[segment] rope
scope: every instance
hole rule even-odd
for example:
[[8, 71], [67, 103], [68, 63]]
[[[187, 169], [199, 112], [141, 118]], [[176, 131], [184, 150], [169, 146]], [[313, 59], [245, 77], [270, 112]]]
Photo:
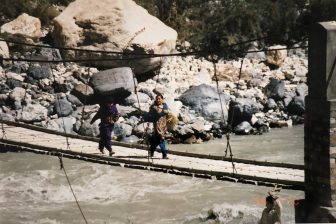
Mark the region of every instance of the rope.
[[[61, 117], [63, 125], [63, 129], [65, 134], [67, 146], [67, 150], [71, 150], [70, 147], [70, 145], [66, 130], [64, 118], [62, 115]], [[55, 75], [52, 68], [51, 64], [49, 64], [49, 67], [51, 71], [54, 81], [55, 84], [56, 82], [56, 80]], [[56, 100], [58, 103], [58, 105], [61, 111], [62, 111], [62, 106], [59, 100], [58, 94], [56, 94]], [[53, 55], [52, 60], [54, 60], [54, 56]]]
[[64, 165], [62, 158], [62, 155], [58, 157], [59, 159], [60, 165], [60, 169], [63, 170], [64, 173], [67, 180], [69, 186], [74, 198], [78, 208], [79, 209], [84, 220], [86, 224], [88, 224], [88, 221], [87, 221], [83, 212], [78, 201], [73, 189], [71, 183], [69, 179], [65, 168]]

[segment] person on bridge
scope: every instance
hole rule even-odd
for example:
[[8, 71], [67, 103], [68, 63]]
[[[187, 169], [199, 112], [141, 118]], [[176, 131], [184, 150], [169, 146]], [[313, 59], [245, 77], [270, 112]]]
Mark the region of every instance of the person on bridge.
[[93, 124], [96, 120], [100, 119], [101, 123], [99, 125], [100, 135], [100, 139], [98, 148], [101, 153], [104, 154], [104, 148], [106, 148], [109, 152], [109, 156], [111, 156], [115, 153], [112, 150], [112, 142], [111, 144], [112, 136], [112, 132], [114, 127], [114, 123], [118, 121], [119, 117], [119, 114], [117, 109], [116, 104], [110, 100], [100, 105], [100, 107], [98, 111], [94, 116], [89, 124]]
[[162, 153], [162, 158], [164, 159], [168, 159], [166, 150], [165, 135], [167, 131], [167, 123], [166, 116], [168, 113], [169, 108], [167, 104], [163, 102], [163, 97], [161, 94], [157, 94], [157, 95], [154, 102], [150, 107], [149, 112], [154, 118], [153, 123], [154, 127], [154, 131], [153, 135], [150, 139], [150, 156], [152, 157], [154, 156], [154, 152], [158, 144], [160, 148]]
[[281, 205], [282, 204], [278, 204], [278, 206], [281, 206], [281, 207], [277, 207], [277, 204], [281, 202], [276, 202], [277, 199], [278, 201], [278, 196], [276, 200], [274, 196], [275, 195], [270, 195], [266, 197], [266, 208], [263, 210], [261, 219], [259, 220], [258, 224], [281, 224], [281, 220], [280, 215], [281, 217], [281, 211], [280, 211], [282, 207]]

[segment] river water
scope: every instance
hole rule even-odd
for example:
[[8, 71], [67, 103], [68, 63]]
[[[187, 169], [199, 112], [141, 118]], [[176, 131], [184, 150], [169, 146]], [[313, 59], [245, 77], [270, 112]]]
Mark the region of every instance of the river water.
[[[63, 159], [67, 173], [85, 216], [89, 223], [166, 223], [183, 223], [187, 224], [210, 223], [257, 223], [263, 209], [266, 193], [273, 188], [227, 182], [179, 176], [168, 174], [122, 168], [67, 159]], [[8, 224], [27, 223], [51, 224], [60, 223], [85, 223], [77, 207], [57, 157], [25, 153], [0, 153], [0, 223]], [[294, 128], [275, 129], [268, 133], [260, 136], [232, 136], [231, 144], [234, 157], [241, 158], [303, 164], [303, 126], [292, 127]], [[222, 155], [227, 143], [225, 139], [221, 139], [198, 145], [169, 145], [170, 149], [218, 155]], [[284, 208], [282, 216], [284, 223], [294, 223], [294, 200], [305, 197], [303, 191], [281, 190], [280, 195]]]

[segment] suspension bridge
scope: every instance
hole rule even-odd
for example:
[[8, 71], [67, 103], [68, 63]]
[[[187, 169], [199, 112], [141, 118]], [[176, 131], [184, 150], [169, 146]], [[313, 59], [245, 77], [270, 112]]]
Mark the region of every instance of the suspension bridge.
[[303, 189], [304, 175], [303, 166], [291, 164], [261, 162], [245, 160], [232, 160], [228, 158], [181, 152], [168, 151], [169, 155], [169, 159], [161, 159], [161, 153], [157, 151], [153, 157], [148, 157], [148, 152], [145, 145], [114, 142], [113, 150], [116, 154], [112, 157], [100, 153], [97, 148], [97, 138], [67, 134], [17, 122], [2, 121], [3, 135], [0, 141], [1, 151], [24, 151], [51, 155], [83, 160], [90, 162], [136, 169], [140, 169], [194, 177], [214, 179], [258, 185], [267, 186], [276, 186], [291, 189]]

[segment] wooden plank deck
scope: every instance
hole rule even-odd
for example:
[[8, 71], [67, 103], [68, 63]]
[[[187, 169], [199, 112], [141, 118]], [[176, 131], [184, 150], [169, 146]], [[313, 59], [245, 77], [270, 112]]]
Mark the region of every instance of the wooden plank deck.
[[[139, 148], [134, 148], [117, 145], [113, 145], [113, 149], [116, 153], [111, 157], [100, 154], [97, 148], [98, 144], [94, 141], [72, 137], [68, 137], [68, 140], [63, 136], [36, 130], [6, 124], [2, 124], [5, 131], [1, 142], [3, 146], [1, 150], [5, 148], [13, 148], [20, 150], [59, 155], [96, 162], [105, 163], [112, 165], [118, 165], [126, 167], [152, 170], [157, 171], [208, 178], [215, 178], [225, 180], [255, 184], [272, 186], [277, 185], [284, 188], [299, 189], [303, 190], [304, 175], [304, 171], [300, 169], [281, 167], [276, 167], [250, 164], [204, 158], [200, 158], [169, 154], [169, 160], [161, 159], [161, 153], [156, 152], [153, 159], [147, 158], [147, 151]], [[233, 174], [233, 163], [237, 172]]]

